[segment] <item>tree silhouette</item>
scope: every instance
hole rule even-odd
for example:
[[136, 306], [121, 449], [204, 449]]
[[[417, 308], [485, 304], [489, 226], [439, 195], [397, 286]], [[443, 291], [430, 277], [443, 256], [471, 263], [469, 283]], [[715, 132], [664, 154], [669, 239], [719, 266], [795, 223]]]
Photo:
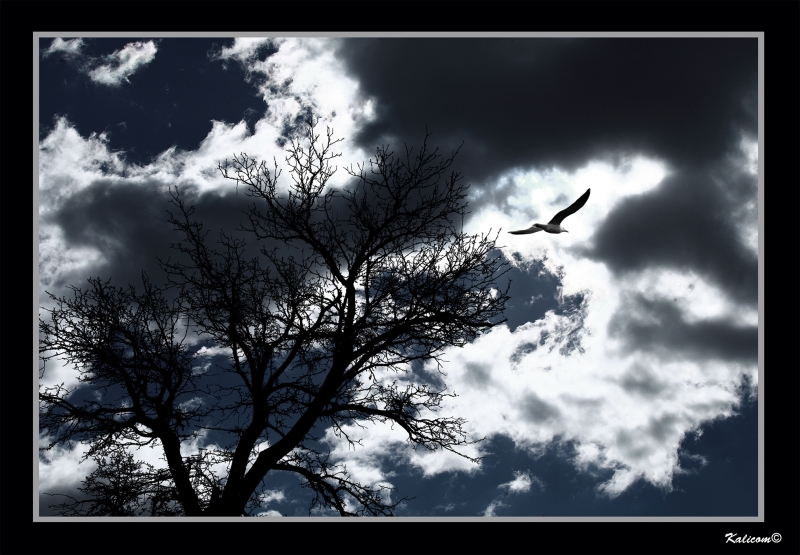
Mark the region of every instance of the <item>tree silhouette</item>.
[[165, 469], [156, 470], [151, 464], [135, 460], [133, 454], [125, 450], [122, 445], [115, 445], [95, 457], [98, 466], [84, 481], [82, 486], [78, 488], [80, 492], [90, 496], [81, 500], [65, 494], [47, 494], [64, 496], [72, 500], [51, 506], [64, 516], [182, 516], [183, 511], [176, 497], [174, 488], [170, 486], [171, 479], [169, 470]]
[[[312, 494], [310, 513], [317, 505], [344, 515], [391, 515], [402, 499], [392, 502], [388, 485], [362, 484], [352, 478], [344, 465], [329, 462], [329, 451], [317, 436], [326, 427], [355, 447], [359, 442], [346, 425], [390, 421], [404, 430], [413, 448], [445, 449], [477, 462], [458, 450], [472, 442], [463, 430], [464, 418], [438, 414], [448, 388], [424, 381], [412, 368], [429, 360], [439, 365], [445, 348], [464, 345], [500, 322], [509, 295], [495, 286], [506, 270], [498, 257], [491, 254], [497, 236], [465, 234], [461, 229], [467, 206], [467, 187], [450, 167], [457, 150], [447, 159], [427, 147], [428, 134], [419, 150], [398, 158], [385, 146], [368, 163], [345, 169], [353, 180], [344, 188], [325, 187], [335, 171], [332, 130], [321, 136], [309, 120], [302, 138], [292, 138], [286, 159], [293, 181], [286, 195], [277, 192], [279, 171], [244, 154], [218, 166], [223, 176], [245, 186], [254, 201], [240, 230], [261, 241], [260, 256], [246, 258], [244, 241], [221, 232], [215, 246], [177, 188], [170, 192], [175, 211], [168, 219], [183, 239], [173, 246], [177, 258], [159, 261], [169, 277], [164, 287], [154, 286], [143, 272], [141, 293], [92, 277], [86, 290], [72, 287], [72, 297], [54, 297], [49, 322], [40, 318], [40, 356], [44, 364], [57, 355], [75, 367], [82, 381], [99, 392], [96, 398], [74, 403], [63, 385], [40, 389], [40, 426], [51, 438], [45, 448], [82, 441], [101, 466], [83, 484], [94, 499], [59, 506], [64, 514], [111, 514], [112, 510], [134, 515], [149, 497], [151, 514], [210, 515], [243, 515], [260, 506], [259, 488], [268, 473], [295, 472]], [[228, 364], [206, 372], [193, 367], [196, 337], [229, 353]], [[162, 448], [167, 471], [136, 464], [119, 450], [153, 444]], [[201, 439], [213, 433], [219, 444], [190, 456], [181, 454], [182, 442]], [[113, 464], [125, 469], [126, 485], [108, 481]]]

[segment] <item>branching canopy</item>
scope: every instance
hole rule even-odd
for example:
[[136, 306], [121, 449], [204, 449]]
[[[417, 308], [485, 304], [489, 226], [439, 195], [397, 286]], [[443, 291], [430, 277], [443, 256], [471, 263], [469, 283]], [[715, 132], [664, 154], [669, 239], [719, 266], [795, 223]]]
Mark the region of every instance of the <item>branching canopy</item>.
[[[146, 445], [155, 441], [162, 445], [174, 494], [185, 515], [239, 515], [258, 505], [257, 488], [268, 472], [293, 472], [316, 494], [313, 503], [346, 515], [390, 515], [399, 502], [391, 502], [386, 485], [359, 484], [342, 465], [330, 463], [315, 434], [324, 426], [355, 444], [346, 432], [347, 425], [391, 421], [403, 430], [413, 448], [444, 449], [465, 456], [458, 449], [471, 443], [463, 427], [465, 419], [437, 414], [447, 390], [413, 378], [412, 366], [429, 361], [439, 365], [445, 349], [462, 346], [501, 321], [509, 290], [497, 290], [497, 280], [506, 272], [498, 259], [491, 256], [496, 237], [463, 233], [467, 188], [450, 168], [456, 153], [446, 159], [426, 145], [397, 157], [386, 147], [377, 149], [374, 160], [346, 170], [353, 182], [342, 189], [330, 186], [335, 141], [329, 128], [323, 137], [309, 121], [305, 141], [292, 140], [286, 160], [293, 180], [286, 195], [279, 192], [279, 171], [242, 153], [219, 167], [223, 176], [245, 186], [253, 200], [241, 229], [261, 241], [260, 257], [246, 258], [246, 242], [221, 232], [214, 245], [177, 188], [170, 195], [177, 212], [168, 218], [183, 239], [174, 245], [179, 259], [160, 261], [170, 280], [162, 290], [143, 277], [143, 292], [111, 286], [110, 282], [90, 278], [88, 290], [73, 288], [73, 298], [56, 298], [49, 322], [40, 318], [42, 359], [58, 356], [74, 365], [84, 381], [102, 394], [78, 404], [62, 386], [41, 390], [41, 426], [50, 432], [51, 446], [75, 440], [91, 444], [88, 456], [101, 456], [118, 445]], [[230, 350], [230, 362], [221, 375], [194, 369], [189, 331], [209, 344]], [[209, 432], [226, 439], [226, 446], [190, 457], [180, 455], [181, 442]], [[225, 464], [228, 475], [218, 480], [209, 468], [210, 457]], [[164, 475], [137, 469], [151, 481]]]

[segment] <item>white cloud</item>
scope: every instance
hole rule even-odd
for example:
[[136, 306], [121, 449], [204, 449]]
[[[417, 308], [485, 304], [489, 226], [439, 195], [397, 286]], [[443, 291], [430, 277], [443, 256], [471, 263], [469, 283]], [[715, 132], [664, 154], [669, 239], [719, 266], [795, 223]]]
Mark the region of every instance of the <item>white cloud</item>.
[[694, 324], [711, 319], [724, 320], [730, 323], [746, 326], [758, 325], [758, 310], [734, 303], [724, 292], [695, 272], [664, 269], [648, 269], [628, 278], [622, 284], [626, 290], [639, 292], [644, 298], [652, 300], [666, 299], [673, 302], [681, 311], [683, 319], [690, 324]]
[[[81, 463], [82, 458], [88, 450], [88, 446], [78, 443], [72, 449], [61, 446], [56, 446], [47, 451], [40, 451], [39, 460], [39, 491], [45, 493], [52, 493], [74, 487], [79, 486], [84, 478], [98, 466], [90, 459]], [[49, 438], [40, 435], [40, 447], [48, 443]]]
[[114, 52], [104, 57], [104, 62], [88, 72], [89, 76], [94, 82], [114, 87], [129, 82], [129, 77], [152, 61], [157, 51], [154, 41], [136, 42], [127, 44], [120, 50]]
[[232, 356], [232, 351], [229, 347], [215, 346], [213, 347], [203, 346], [193, 354], [194, 357], [210, 357], [222, 355], [228, 356]]
[[[506, 490], [504, 495], [529, 493], [532, 485], [536, 484], [540, 489], [544, 490], [545, 486], [544, 482], [539, 478], [530, 474], [530, 471], [514, 471], [514, 479], [508, 482], [498, 485], [498, 489]], [[502, 502], [502, 497], [497, 497], [491, 501], [484, 511], [483, 516], [491, 517], [496, 515], [496, 510], [507, 505]]]
[[389, 477], [382, 469], [381, 459], [395, 453], [404, 439], [396, 430], [391, 430], [390, 424], [375, 424], [362, 429], [355, 425], [347, 425], [342, 427], [344, 433], [352, 437], [362, 438], [362, 442], [370, 447], [350, 446], [345, 437], [337, 437], [332, 428], [327, 429], [321, 440], [331, 446], [331, 462], [346, 460], [347, 470], [354, 480], [364, 484], [373, 485], [384, 481]]
[[178, 408], [183, 412], [190, 411], [199, 407], [204, 404], [202, 398], [196, 396], [192, 398], [179, 404], [178, 403]]
[[[323, 123], [334, 129], [337, 137], [348, 138], [353, 136], [362, 125], [374, 117], [374, 102], [361, 93], [357, 82], [349, 77], [343, 63], [334, 54], [339, 39], [323, 38], [264, 39], [244, 39], [238, 38], [232, 47], [222, 49], [219, 58], [239, 60], [249, 75], [260, 75], [265, 78], [258, 88], [268, 108], [265, 119], [260, 122], [263, 126], [279, 130], [285, 125], [289, 125], [308, 108], [312, 108], [315, 114], [322, 118]], [[370, 153], [355, 150], [350, 146], [336, 162], [339, 167], [364, 161]], [[254, 55], [267, 41], [279, 47], [278, 52], [261, 61]], [[341, 170], [331, 181], [332, 185], [342, 184], [346, 179], [346, 174]], [[283, 156], [277, 156], [280, 165]]]
[[[321, 440], [331, 446], [331, 461], [344, 462], [353, 478], [362, 483], [372, 485], [388, 481], [392, 474], [383, 470], [383, 462], [390, 459], [393, 464], [404, 463], [420, 469], [426, 478], [443, 472], [458, 471], [470, 473], [478, 472], [481, 467], [463, 457], [446, 450], [431, 451], [421, 447], [415, 450], [408, 440], [408, 434], [399, 426], [389, 421], [370, 423], [362, 422], [363, 428], [357, 424], [346, 425], [341, 428], [347, 436], [360, 440], [361, 444], [352, 446], [344, 435], [337, 437], [332, 428], [327, 429]], [[374, 374], [377, 380], [387, 385], [396, 380], [399, 388], [412, 376], [407, 374], [401, 375], [385, 370], [376, 370]], [[484, 454], [478, 442], [458, 448], [459, 452], [476, 459]], [[421, 418], [434, 418], [437, 413], [422, 409]], [[440, 415], [451, 415], [445, 410]]]
[[[39, 463], [39, 491], [43, 493], [63, 492], [79, 487], [82, 482], [97, 466], [91, 458], [81, 463], [81, 459], [88, 450], [88, 446], [78, 443], [71, 448], [57, 446], [48, 451], [40, 452]], [[152, 465], [156, 469], [165, 469], [167, 466], [160, 441], [156, 439], [152, 444], [138, 448], [128, 448], [128, 452], [134, 456], [134, 460]], [[201, 430], [196, 437], [183, 441], [180, 449], [181, 455], [185, 457], [198, 454], [201, 448], [207, 451], [223, 451], [215, 444], [207, 444], [207, 430]], [[227, 476], [228, 462], [216, 462], [208, 467], [208, 471], [219, 480]], [[284, 499], [281, 492], [267, 492], [267, 501], [276, 501]], [[40, 445], [44, 445], [48, 438], [44, 435], [40, 435]], [[258, 516], [282, 516], [279, 514]]]
[[285, 500], [285, 496], [283, 491], [275, 490], [267, 490], [269, 491], [262, 492], [259, 497], [261, 502], [265, 504], [275, 501], [281, 501]]
[[267, 37], [243, 37], [241, 38], [236, 38], [233, 45], [229, 47], [222, 47], [219, 52], [213, 53], [210, 57], [211, 60], [225, 60], [234, 59], [242, 63], [251, 62], [256, 56], [259, 50], [274, 43], [279, 43], [283, 41], [282, 39], [275, 39]]
[[[285, 501], [286, 497], [283, 491], [279, 490], [267, 490], [259, 494], [259, 502], [265, 507], [271, 503], [277, 501]], [[278, 511], [273, 509], [268, 509], [266, 510], [262, 510], [254, 515], [258, 517], [280, 517], [284, 516]]]
[[39, 176], [40, 214], [45, 214], [62, 203], [71, 195], [89, 185], [98, 179], [111, 176], [122, 177], [126, 168], [122, 153], [110, 151], [108, 147], [109, 138], [106, 133], [92, 133], [86, 138], [82, 137], [65, 117], [58, 117], [55, 122], [53, 130], [39, 142]]
[[742, 166], [753, 175], [757, 175], [758, 171], [759, 151], [758, 142], [742, 137], [740, 144], [740, 148], [745, 159], [741, 163]]
[[496, 509], [507, 506], [499, 500], [496, 499], [491, 502], [484, 511], [483, 516], [487, 517], [491, 517], [496, 516]]
[[62, 281], [63, 277], [101, 263], [103, 259], [102, 253], [97, 249], [81, 246], [68, 248], [59, 227], [47, 222], [46, 217], [71, 196], [101, 177], [119, 176], [124, 172], [125, 164], [120, 153], [112, 152], [108, 149], [108, 136], [104, 133], [91, 133], [88, 138], [82, 138], [66, 118], [61, 117], [56, 120], [54, 128], [39, 144], [39, 266], [42, 300], [41, 306], [48, 306], [49, 302], [43, 295], [44, 288]]
[[68, 55], [78, 55], [85, 44], [83, 40], [79, 38], [68, 40], [64, 40], [60, 38], [55, 38], [49, 47], [42, 52], [44, 58], [54, 53], [61, 52]]
[[498, 488], [503, 489], [507, 489], [509, 493], [525, 493], [530, 491], [531, 486], [535, 483], [539, 488], [544, 489], [545, 486], [543, 481], [539, 478], [535, 476], [531, 476], [529, 472], [515, 471], [514, 474], [515, 478], [511, 481], [506, 483], [500, 484]]

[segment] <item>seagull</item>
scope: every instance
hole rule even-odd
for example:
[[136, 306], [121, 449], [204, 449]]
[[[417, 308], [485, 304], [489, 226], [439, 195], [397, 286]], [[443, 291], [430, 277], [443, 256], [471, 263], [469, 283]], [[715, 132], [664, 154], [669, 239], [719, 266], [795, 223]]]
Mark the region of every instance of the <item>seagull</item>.
[[571, 205], [557, 213], [548, 224], [535, 223], [530, 227], [526, 229], [508, 232], [517, 235], [535, 233], [540, 231], [544, 231], [556, 234], [564, 232], [568, 232], [565, 228], [560, 225], [563, 220], [583, 207], [589, 198], [591, 189], [587, 189], [585, 193]]

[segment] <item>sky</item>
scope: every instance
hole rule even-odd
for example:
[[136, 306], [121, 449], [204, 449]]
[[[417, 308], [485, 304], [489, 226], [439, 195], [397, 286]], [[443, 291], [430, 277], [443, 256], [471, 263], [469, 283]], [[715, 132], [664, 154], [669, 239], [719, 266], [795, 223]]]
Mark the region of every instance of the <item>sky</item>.
[[[464, 417], [471, 437], [487, 439], [464, 450], [483, 459], [478, 465], [450, 453], [413, 451], [399, 430], [375, 424], [353, 429], [364, 445], [354, 450], [326, 430], [320, 430], [333, 455], [364, 483], [392, 485], [394, 499], [408, 497], [395, 512], [400, 516], [757, 516], [758, 512], [758, 66], [756, 38], [41, 38], [39, 45], [39, 276], [41, 308], [53, 306], [45, 291], [61, 296], [95, 275], [119, 285], [139, 284], [142, 269], [157, 283], [163, 276], [156, 257], [166, 257], [177, 237], [166, 220], [168, 187], [191, 191], [198, 215], [209, 229], [235, 230], [248, 199], [218, 173], [217, 164], [241, 152], [282, 165], [286, 143], [310, 111], [333, 129], [342, 153], [330, 188], [349, 184], [342, 167], [368, 160], [378, 146], [419, 146], [424, 138], [447, 154], [462, 145], [453, 165], [470, 185], [470, 213], [463, 226], [467, 233], [499, 232], [497, 247], [510, 266], [511, 289], [506, 321], [470, 344], [445, 353], [445, 382], [458, 396], [443, 403], [443, 415]], [[94, 467], [79, 463], [84, 447], [43, 452], [39, 461], [40, 515], [50, 515], [48, 493], [71, 493]], [[307, 516], [310, 500], [293, 477], [269, 476], [261, 516]], [[563, 222], [569, 234], [510, 235], [506, 232], [546, 221], [591, 188], [587, 205]], [[77, 384], [71, 368], [48, 365], [42, 384]], [[140, 450], [136, 457], [161, 466], [158, 451]], [[183, 447], [187, 454], [214, 443], [209, 436]], [[195, 354], [201, 366], [219, 358], [212, 349]]]

